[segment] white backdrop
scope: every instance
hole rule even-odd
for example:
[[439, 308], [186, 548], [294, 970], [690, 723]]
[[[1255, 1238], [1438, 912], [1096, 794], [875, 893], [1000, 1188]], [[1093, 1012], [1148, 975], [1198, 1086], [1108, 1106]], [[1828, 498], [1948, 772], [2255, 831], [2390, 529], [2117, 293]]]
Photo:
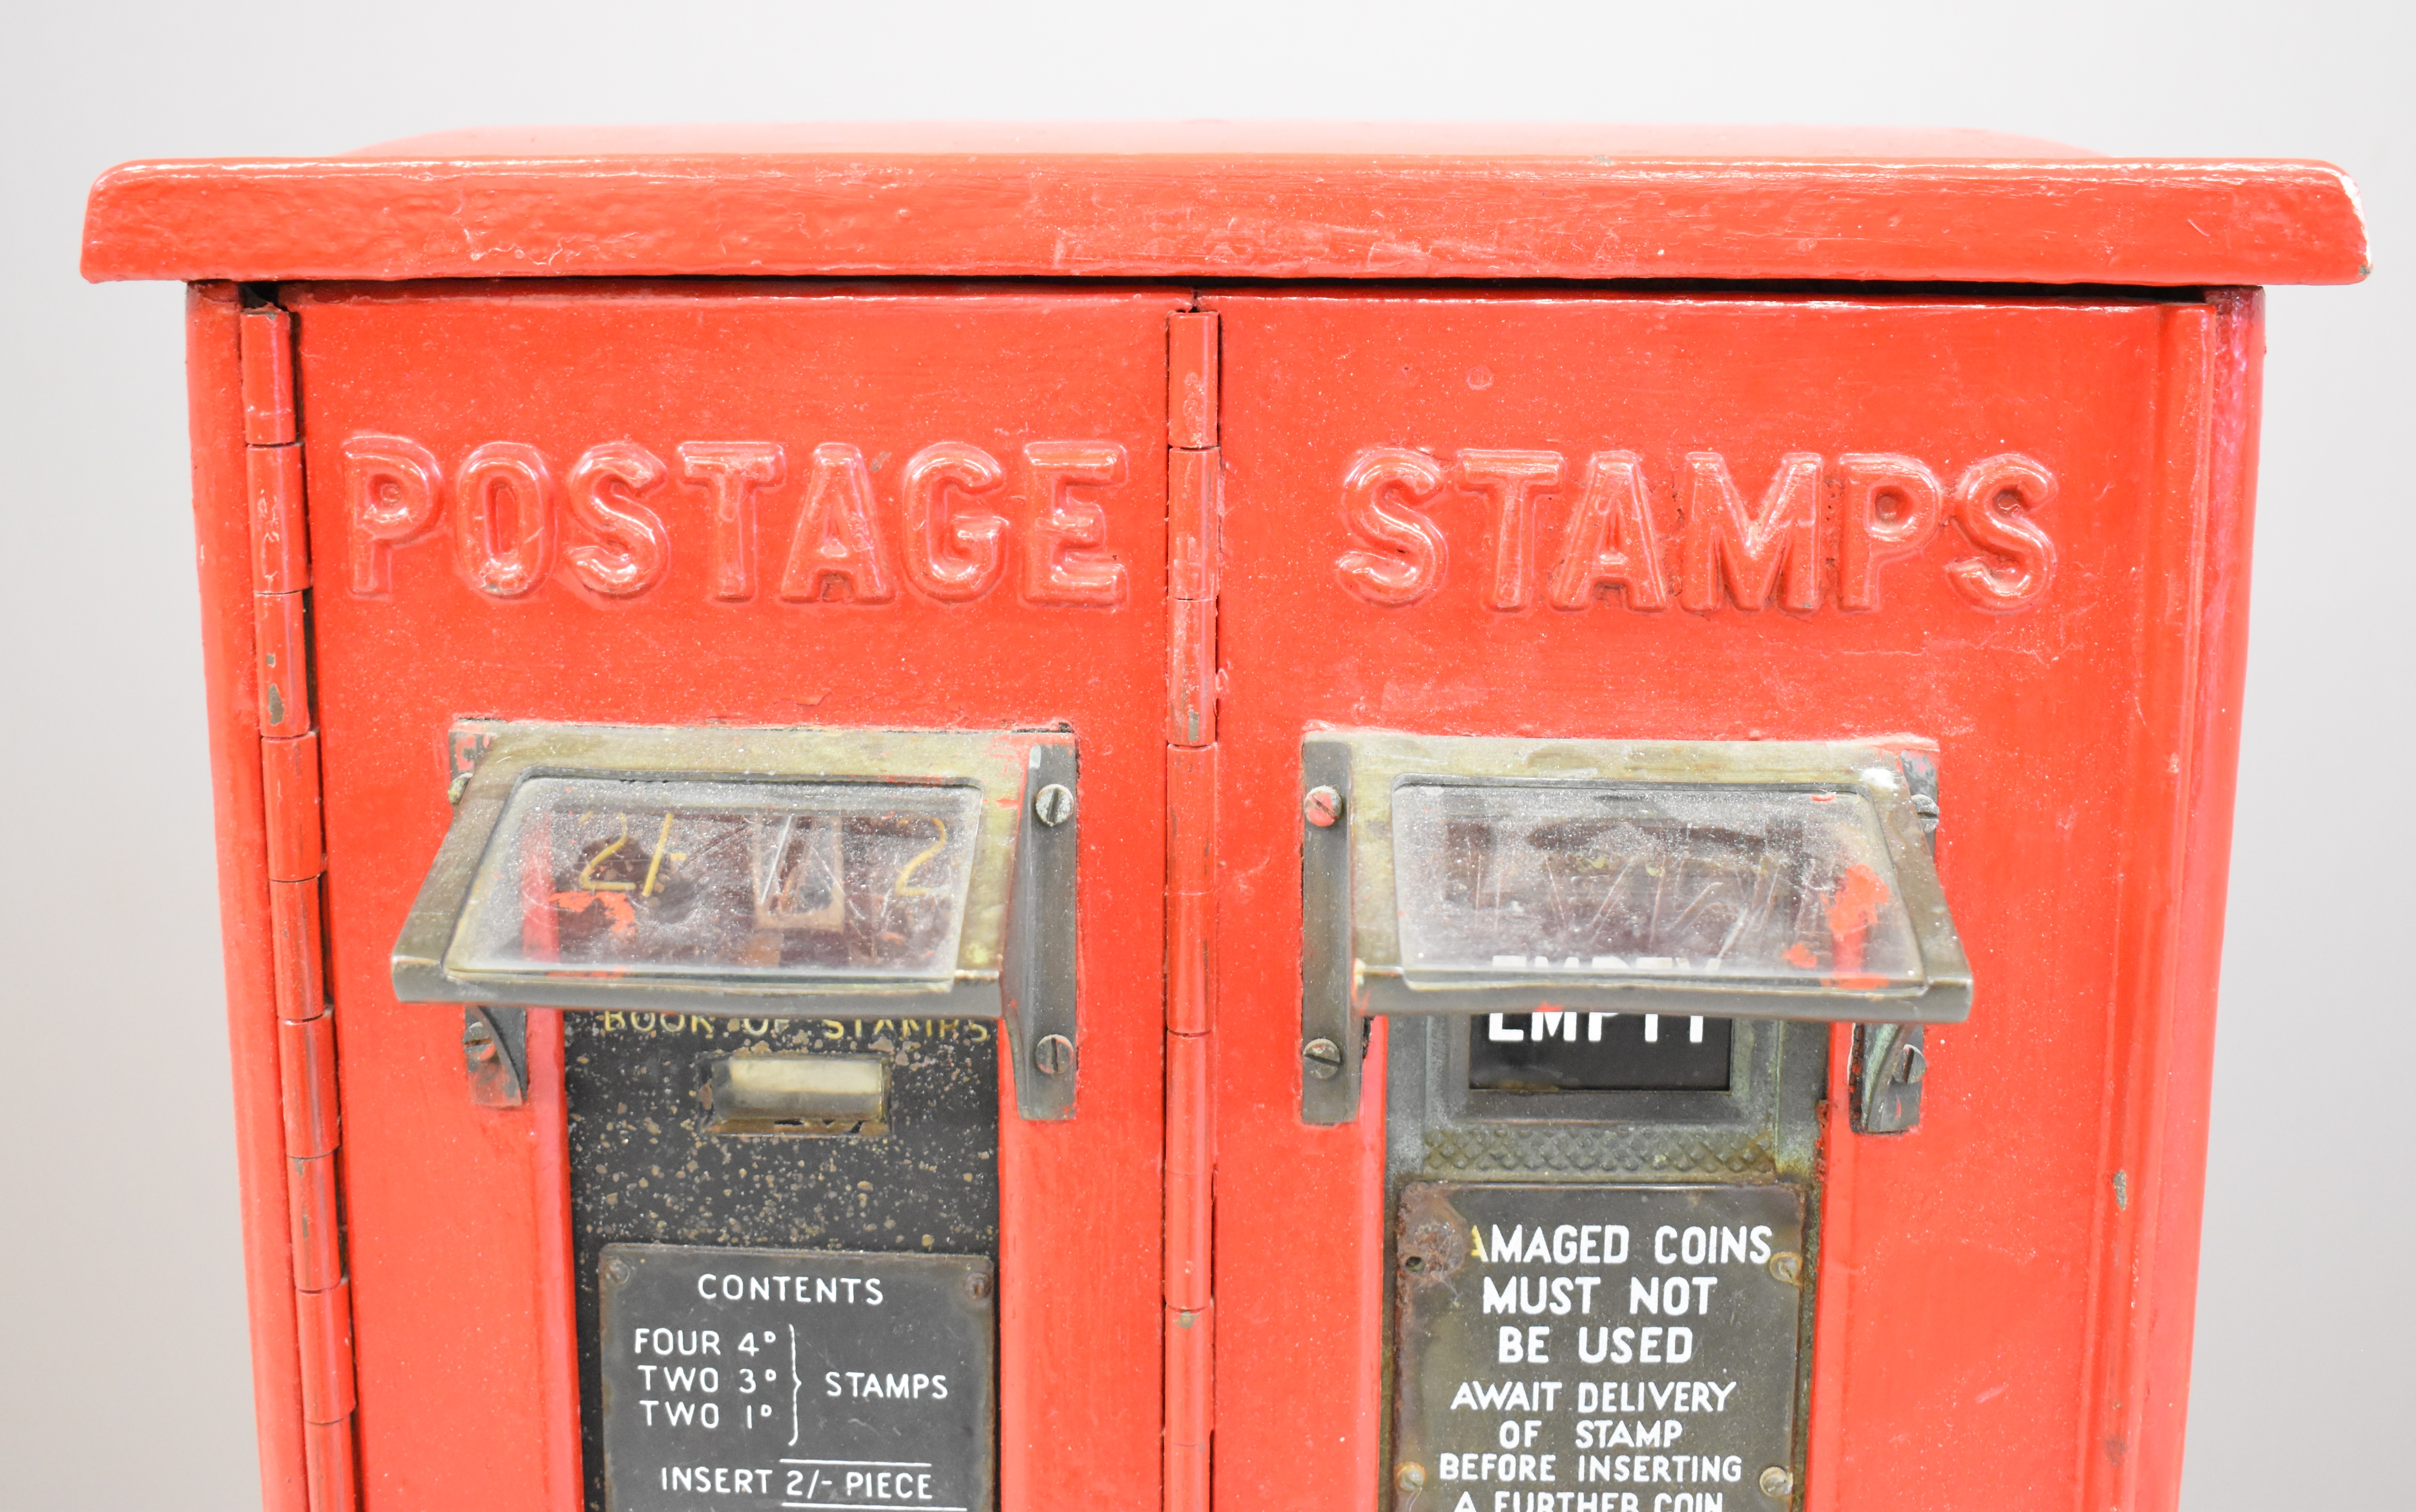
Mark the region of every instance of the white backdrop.
[[2184, 1504], [2194, 1510], [2407, 1505], [2416, 1314], [2406, 1115], [2416, 993], [2393, 950], [2409, 940], [2410, 553], [2407, 358], [2416, 310], [2396, 259], [2410, 228], [2410, 12], [2400, 5], [1835, 5], [1242, 4], [568, 5], [428, 0], [414, 6], [17, 3], [7, 17], [0, 366], [0, 1508], [217, 1508], [256, 1504], [185, 466], [179, 292], [159, 285], [83, 286], [74, 274], [83, 192], [97, 173], [129, 157], [316, 154], [471, 124], [843, 118], [1277, 118], [1661, 120], [1970, 126], [2060, 139], [2119, 154], [2327, 157], [2360, 179], [2382, 270], [2364, 286], [2273, 294], [2254, 629]]

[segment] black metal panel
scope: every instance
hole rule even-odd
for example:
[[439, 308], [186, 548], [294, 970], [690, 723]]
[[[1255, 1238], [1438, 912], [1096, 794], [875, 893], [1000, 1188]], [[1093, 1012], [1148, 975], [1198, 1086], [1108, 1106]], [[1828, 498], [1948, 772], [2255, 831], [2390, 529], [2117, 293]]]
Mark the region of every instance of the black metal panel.
[[[1588, 1265], [1581, 1232], [1588, 1225], [1628, 1223], [1634, 1240], [1639, 1217], [1659, 1203], [1653, 1193], [1738, 1192], [1738, 1203], [1773, 1202], [1801, 1217], [1796, 1243], [1782, 1244], [1773, 1220], [1771, 1259], [1793, 1258], [1764, 1270], [1774, 1288], [1759, 1299], [1768, 1304], [1782, 1279], [1793, 1290], [1795, 1311], [1783, 1324], [1773, 1312], [1768, 1326], [1789, 1340], [1809, 1341], [1819, 1253], [1818, 1106], [1828, 1085], [1829, 1026], [1747, 1021], [1730, 1023], [1726, 1090], [1680, 1087], [1489, 1089], [1475, 1085], [1474, 1038], [1464, 1022], [1420, 1018], [1391, 1021], [1386, 1108], [1388, 1191], [1397, 1216], [1391, 1259], [1397, 1284], [1441, 1268], [1472, 1296], [1430, 1298], [1412, 1319], [1406, 1285], [1389, 1287], [1386, 1379], [1390, 1395], [1383, 1464], [1384, 1505], [1407, 1512], [1399, 1476], [1415, 1466], [1411, 1481], [1470, 1468], [1439, 1456], [1468, 1452], [1467, 1445], [1427, 1437], [1416, 1454], [1395, 1455], [1394, 1431], [1402, 1430], [1408, 1393], [1420, 1389], [1404, 1363], [1417, 1356], [1412, 1332], [1434, 1329], [1438, 1308], [1464, 1303], [1497, 1329], [1509, 1321], [1483, 1316], [1484, 1284], [1473, 1253], [1455, 1266], [1434, 1247], [1435, 1232], [1415, 1238], [1429, 1194], [1453, 1193], [1447, 1203], [1465, 1220], [1489, 1223], [1499, 1215], [1511, 1226], [1547, 1222], [1548, 1234], [1564, 1221], [1578, 1231], [1577, 1266]], [[1721, 1450], [1720, 1485], [1636, 1485], [1633, 1460], [1623, 1485], [1613, 1462], [1610, 1482], [1426, 1484], [1415, 1512], [1458, 1508], [1463, 1491], [1480, 1507], [1491, 1507], [1499, 1491], [1507, 1505], [1567, 1493], [1613, 1494], [1604, 1504], [1623, 1508], [1630, 1494], [1641, 1512], [1666, 1494], [1676, 1508], [1692, 1493], [1736, 1512], [1783, 1509], [1802, 1474], [1810, 1350], [1791, 1344], [1794, 1375], [1780, 1394], [1791, 1399], [1791, 1423], [1783, 1441], [1762, 1436], [1755, 1441], [1791, 1455], [1749, 1467], [1740, 1458], [1736, 1483], [1726, 1480], [1728, 1454], [1745, 1455], [1744, 1447]], [[1587, 1361], [1579, 1352], [1574, 1375], [1544, 1375], [1576, 1393], [1590, 1380], [1598, 1409], [1607, 1382], [1629, 1382], [1648, 1362]], [[1628, 1277], [1611, 1270], [1563, 1268], [1556, 1260], [1529, 1273], [1574, 1279], [1579, 1274], [1618, 1279], [1624, 1310]], [[1547, 1301], [1545, 1314], [1531, 1320], [1521, 1311], [1516, 1326], [1553, 1325], [1558, 1338], [1577, 1313], [1553, 1315]], [[1595, 1454], [1608, 1438], [1612, 1455], [1632, 1455], [1615, 1427], [1592, 1430]], [[1686, 1018], [1662, 1018], [1662, 1038], [1688, 1043]], [[1648, 1317], [1645, 1322], [1587, 1320], [1593, 1327], [1664, 1327]], [[1774, 1360], [1754, 1389], [1763, 1396], [1779, 1371]], [[1688, 1281], [1720, 1272], [1686, 1269], [1682, 1234], [1679, 1260]], [[1623, 1384], [1613, 1400], [1617, 1408], [1638, 1399]], [[1455, 1420], [1478, 1415], [1438, 1403]], [[1484, 1420], [1498, 1434], [1509, 1413]], [[1680, 1230], [1712, 1221], [1691, 1217], [1676, 1223]], [[1638, 1441], [1642, 1430], [1631, 1421], [1625, 1437]], [[1523, 1194], [1556, 1194], [1531, 1204]], [[1472, 1247], [1473, 1234], [1463, 1226], [1458, 1237]], [[1574, 1049], [1556, 1033], [1555, 1051]], [[1554, 1467], [1574, 1475], [1563, 1458]], [[1472, 1474], [1486, 1474], [1481, 1457]], [[1630, 1345], [1640, 1357], [1640, 1335]]]
[[1721, 1505], [1730, 1512], [1782, 1512], [1792, 1504], [1804, 1243], [1802, 1196], [1789, 1186], [1627, 1186], [1415, 1183], [1404, 1188], [1396, 1242], [1397, 1368], [1389, 1506], [1399, 1512], [1456, 1506], [1469, 1493], [1479, 1506], [1568, 1504], [1555, 1498], [1590, 1497], [1621, 1507]]
[[[587, 1502], [593, 1512], [605, 1512], [597, 1283], [604, 1245], [625, 1243], [842, 1252], [956, 1254], [997, 1258], [998, 1028], [994, 1022], [934, 1019], [787, 1021], [611, 1012], [564, 1016]], [[886, 1122], [878, 1134], [705, 1134], [710, 1067], [733, 1053], [880, 1054], [890, 1062]]]
[[984, 1257], [812, 1252], [615, 1244], [605, 1248], [601, 1265], [601, 1396], [608, 1503], [614, 1512], [772, 1512], [783, 1508], [989, 1512], [994, 1497], [995, 1273]]

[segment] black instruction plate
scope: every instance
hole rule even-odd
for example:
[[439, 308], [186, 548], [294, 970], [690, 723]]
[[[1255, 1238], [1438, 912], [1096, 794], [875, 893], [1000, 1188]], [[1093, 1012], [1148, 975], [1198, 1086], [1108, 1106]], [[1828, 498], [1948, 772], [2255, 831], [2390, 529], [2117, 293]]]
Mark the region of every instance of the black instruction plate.
[[1398, 1333], [1395, 1461], [1389, 1479], [1393, 1512], [1493, 1512], [1587, 1505], [1604, 1512], [1771, 1512], [1792, 1505], [1803, 1248], [1801, 1198], [1785, 1186], [1413, 1184], [1403, 1191], [1396, 1265]]
[[990, 1512], [994, 1482], [994, 1271], [988, 1258], [948, 1255], [843, 1253], [617, 1243], [603, 1247], [599, 1278], [603, 1441], [610, 1512], [829, 1512], [914, 1507], [924, 1512]]

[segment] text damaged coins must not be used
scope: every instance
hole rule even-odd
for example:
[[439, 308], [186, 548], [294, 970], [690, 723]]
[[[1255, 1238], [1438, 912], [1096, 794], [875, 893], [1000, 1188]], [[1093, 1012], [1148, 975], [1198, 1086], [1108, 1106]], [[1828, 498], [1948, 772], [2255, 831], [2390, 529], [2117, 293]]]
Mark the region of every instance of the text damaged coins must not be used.
[[1395, 1505], [1452, 1512], [1757, 1512], [1789, 1504], [1765, 1490], [1766, 1472], [1790, 1472], [1798, 1359], [1803, 1216], [1800, 1196], [1789, 1187], [1413, 1184], [1403, 1191], [1400, 1223]]

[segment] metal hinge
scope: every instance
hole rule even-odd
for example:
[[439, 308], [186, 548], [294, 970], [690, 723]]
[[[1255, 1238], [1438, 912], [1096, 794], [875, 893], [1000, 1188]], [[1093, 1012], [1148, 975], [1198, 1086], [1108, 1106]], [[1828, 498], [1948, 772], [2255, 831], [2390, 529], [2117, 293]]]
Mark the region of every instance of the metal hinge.
[[1169, 317], [1167, 590], [1170, 620], [1167, 786], [1169, 848], [1167, 887], [1164, 1318], [1164, 1506], [1170, 1512], [1203, 1512], [1209, 1504], [1210, 1432], [1214, 1415], [1213, 1172], [1213, 990], [1218, 758], [1217, 593], [1221, 547], [1221, 453], [1218, 448], [1219, 323], [1216, 314], [1185, 311]]
[[281, 308], [264, 303], [244, 310], [237, 331], [251, 537], [257, 688], [290, 1217], [309, 1504], [313, 1512], [352, 1512], [358, 1501], [353, 1430], [355, 1390], [352, 1319], [336, 1163], [340, 1136], [335, 1024], [327, 990], [323, 928], [324, 835], [310, 644], [310, 579], [303, 469], [295, 402], [293, 318]]

